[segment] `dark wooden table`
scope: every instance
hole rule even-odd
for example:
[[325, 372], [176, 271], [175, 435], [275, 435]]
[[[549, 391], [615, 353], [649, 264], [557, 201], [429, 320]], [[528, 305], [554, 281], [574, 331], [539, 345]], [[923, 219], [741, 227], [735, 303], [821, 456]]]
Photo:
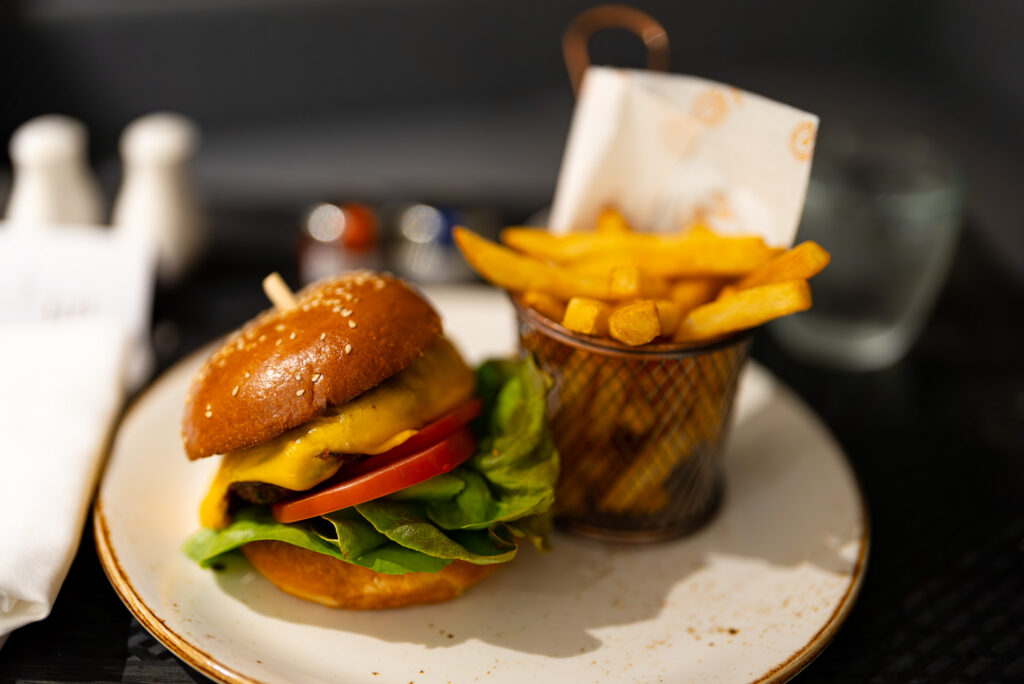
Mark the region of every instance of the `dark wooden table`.
[[[813, 406], [844, 447], [862, 483], [871, 515], [872, 545], [868, 571], [859, 600], [832, 645], [799, 676], [802, 682], [1024, 682], [1024, 297], [967, 230], [962, 241], [952, 274], [928, 327], [909, 355], [900, 364], [879, 373], [843, 373], [807, 366], [791, 358], [762, 332], [755, 341], [754, 356]], [[0, 654], [0, 681], [186, 682], [207, 680], [178, 660], [143, 630], [113, 592], [97, 560], [89, 526], [50, 618], [14, 632]], [[230, 236], [181, 289], [158, 295], [155, 316], [161, 369], [210, 339], [239, 325], [265, 305], [254, 283], [269, 270], [282, 270], [281, 251], [292, 248], [280, 239], [244, 240], [249, 249], [237, 249]], [[260, 222], [282, 224], [277, 236], [291, 236], [291, 216], [263, 216]]]

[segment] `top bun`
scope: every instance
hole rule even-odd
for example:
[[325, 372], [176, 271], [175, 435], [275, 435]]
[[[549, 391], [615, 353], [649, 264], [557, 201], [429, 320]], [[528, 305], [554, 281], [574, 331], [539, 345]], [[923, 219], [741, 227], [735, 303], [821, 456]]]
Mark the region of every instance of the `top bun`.
[[430, 346], [441, 332], [440, 317], [420, 295], [391, 275], [359, 272], [318, 282], [297, 293], [297, 308], [284, 311], [273, 309], [264, 312], [233, 335], [208, 358], [192, 382], [183, 417], [182, 436], [187, 457], [194, 459], [254, 446], [325, 413], [329, 407], [345, 403], [410, 365]]

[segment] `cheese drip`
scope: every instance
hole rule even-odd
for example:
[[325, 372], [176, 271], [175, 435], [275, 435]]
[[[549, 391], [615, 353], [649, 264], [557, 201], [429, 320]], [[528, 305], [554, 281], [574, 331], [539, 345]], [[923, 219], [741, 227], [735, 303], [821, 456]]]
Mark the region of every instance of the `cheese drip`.
[[229, 524], [228, 507], [230, 485], [236, 482], [262, 482], [294, 490], [308, 490], [332, 476], [340, 466], [340, 460], [323, 458], [324, 453], [378, 454], [398, 446], [421, 428], [454, 408], [473, 393], [475, 377], [448, 340], [440, 336], [423, 355], [407, 368], [352, 400], [267, 442], [224, 455], [219, 470], [200, 508], [200, 522], [205, 528], [218, 529]]

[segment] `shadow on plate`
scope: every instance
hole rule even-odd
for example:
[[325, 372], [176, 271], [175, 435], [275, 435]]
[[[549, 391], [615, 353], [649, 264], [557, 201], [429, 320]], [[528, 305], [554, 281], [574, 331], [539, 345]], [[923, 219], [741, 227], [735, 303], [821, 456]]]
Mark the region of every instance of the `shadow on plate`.
[[703, 531], [682, 540], [644, 547], [611, 546], [556, 534], [553, 553], [541, 554], [525, 547], [516, 560], [453, 602], [394, 610], [361, 612], [332, 610], [282, 594], [238, 556], [216, 575], [219, 587], [253, 611], [280, 620], [351, 632], [390, 642], [421, 644], [429, 648], [449, 647], [474, 639], [517, 651], [560, 658], [591, 652], [602, 645], [602, 629], [655, 619], [669, 605], [685, 619], [688, 593], [680, 589], [699, 572], [701, 591], [714, 594], [714, 573], [700, 571], [724, 560], [788, 568], [808, 564], [833, 575], [850, 576], [857, 561], [864, 528], [847, 471], [821, 456], [824, 440], [832, 439], [814, 422], [800, 421], [796, 413], [764, 409], [747, 418], [731, 444], [726, 462], [727, 494], [718, 517]]

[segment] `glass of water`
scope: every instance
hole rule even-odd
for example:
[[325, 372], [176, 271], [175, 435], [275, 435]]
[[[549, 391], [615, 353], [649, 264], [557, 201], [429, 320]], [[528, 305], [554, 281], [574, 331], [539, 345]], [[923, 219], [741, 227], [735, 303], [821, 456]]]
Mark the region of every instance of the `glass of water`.
[[824, 129], [819, 143], [798, 238], [817, 241], [832, 253], [832, 264], [812, 280], [813, 309], [769, 324], [774, 337], [795, 355], [806, 360], [848, 370], [875, 370], [898, 362], [913, 343], [925, 323], [950, 268], [962, 219], [964, 188], [959, 169], [932, 141], [911, 132], [898, 134], [848, 130], [834, 131], [830, 138]]

